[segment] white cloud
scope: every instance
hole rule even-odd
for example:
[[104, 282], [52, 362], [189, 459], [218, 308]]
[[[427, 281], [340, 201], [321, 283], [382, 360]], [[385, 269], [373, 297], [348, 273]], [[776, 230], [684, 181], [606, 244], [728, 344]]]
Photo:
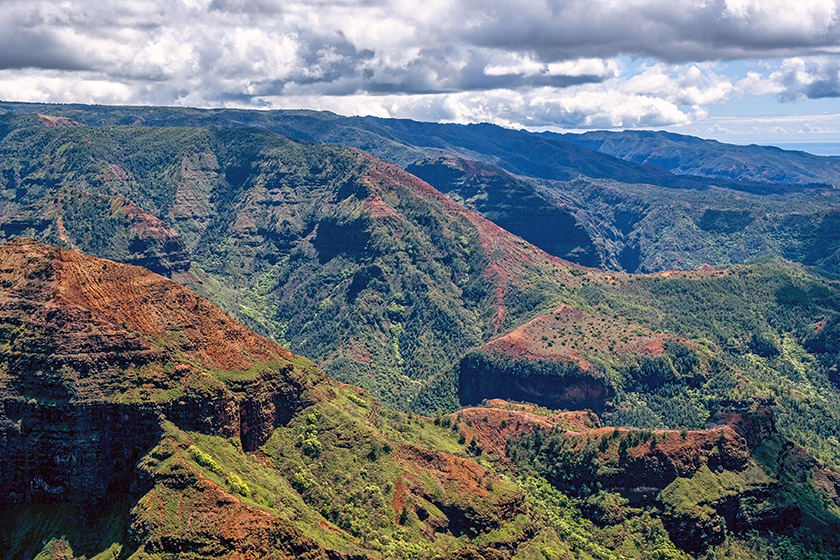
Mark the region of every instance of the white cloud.
[[[132, 0], [116, 3], [87, 0], [4, 0], [0, 20], [0, 73], [0, 97], [19, 100], [288, 107], [298, 105], [350, 113], [470, 122], [482, 120], [518, 126], [655, 126], [687, 123], [707, 115], [708, 107], [749, 92], [772, 93], [785, 100], [840, 96], [840, 25], [838, 0], [629, 0], [425, 0], [422, 4], [409, 0]], [[718, 59], [785, 57], [783, 64], [734, 79], [725, 75]], [[636, 57], [655, 61], [639, 68], [625, 62]]]
[[35, 102], [55, 102], [61, 100], [72, 100], [83, 103], [126, 104], [134, 102], [139, 92], [124, 84], [83, 74], [75, 74], [69, 75], [65, 72], [55, 71], [22, 71], [0, 70], [0, 99], [22, 99]]
[[840, 113], [785, 116], [741, 117], [719, 117], [697, 118], [695, 122], [667, 128], [676, 132], [704, 137], [716, 138], [722, 141], [745, 144], [754, 143], [773, 143], [781, 141], [792, 142], [826, 142], [835, 143], [840, 141]]
[[666, 99], [678, 105], [688, 105], [695, 106], [721, 103], [727, 101], [734, 87], [728, 79], [716, 72], [715, 66], [711, 64], [669, 65], [660, 63], [642, 69], [639, 73], [628, 79], [623, 87], [626, 91], [638, 94], [651, 95]]
[[749, 74], [738, 83], [738, 88], [743, 92], [749, 94], [774, 94], [784, 101], [793, 101], [806, 98], [816, 99], [830, 97], [840, 97], [840, 57], [821, 56], [805, 58], [794, 57], [781, 62], [778, 68], [765, 75], [753, 72]]
[[523, 91], [502, 89], [485, 91], [442, 94], [409, 95], [300, 96], [264, 99], [271, 105], [283, 103], [286, 107], [312, 108], [346, 114], [365, 114], [384, 117], [396, 116], [415, 119], [462, 123], [492, 122], [514, 128], [542, 128], [555, 126], [581, 128], [659, 127], [690, 122], [696, 113], [693, 109], [685, 111], [672, 101], [654, 96], [623, 91], [616, 82], [615, 88], [584, 86], [565, 88], [544, 87]]

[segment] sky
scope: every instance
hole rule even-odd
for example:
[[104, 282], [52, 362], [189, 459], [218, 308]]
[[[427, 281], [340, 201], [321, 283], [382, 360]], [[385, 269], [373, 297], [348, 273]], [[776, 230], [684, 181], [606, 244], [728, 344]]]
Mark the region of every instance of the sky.
[[70, 0], [66, 1], [0, 0], [0, 99], [11, 101], [66, 102], [256, 108], [301, 108], [329, 110], [348, 115], [373, 115], [450, 122], [488, 122], [530, 130], [663, 129], [733, 142], [787, 145], [840, 145], [840, 0], [249, 0]]

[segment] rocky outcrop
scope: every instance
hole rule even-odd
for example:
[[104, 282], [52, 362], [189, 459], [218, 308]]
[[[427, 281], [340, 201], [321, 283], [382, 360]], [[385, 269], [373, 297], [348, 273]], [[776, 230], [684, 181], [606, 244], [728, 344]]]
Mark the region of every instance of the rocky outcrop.
[[45, 501], [94, 504], [128, 491], [136, 461], [158, 440], [164, 419], [186, 430], [239, 439], [245, 452], [264, 444], [276, 427], [287, 423], [297, 409], [307, 405], [305, 394], [312, 380], [323, 378], [315, 369], [291, 363], [292, 353], [244, 328], [197, 295], [145, 269], [102, 260], [28, 240], [17, 240], [0, 247], [0, 424], [0, 502]]
[[476, 351], [465, 356], [460, 365], [458, 394], [461, 404], [476, 404], [486, 399], [501, 399], [532, 402], [541, 406], [558, 409], [587, 409], [600, 412], [614, 395], [614, 389], [605, 377], [594, 370], [586, 371], [577, 362], [559, 359], [537, 359], [515, 358], [507, 355], [486, 351]]
[[718, 411], [715, 417], [715, 423], [719, 425], [728, 425], [745, 438], [751, 448], [755, 448], [777, 434], [774, 414], [772, 408], [772, 401], [766, 400], [750, 400], [744, 401], [729, 400], [718, 403]]
[[565, 491], [577, 494], [583, 484], [598, 485], [606, 490], [654, 493], [663, 490], [676, 479], [690, 477], [703, 468], [741, 472], [750, 463], [750, 452], [745, 439], [729, 426], [706, 430], [643, 430], [603, 426], [593, 413], [572, 412], [536, 413], [531, 405], [515, 405], [497, 400], [484, 407], [465, 409], [449, 417], [448, 422], [469, 437], [474, 438], [480, 447], [503, 459], [510, 459], [516, 464], [527, 464], [535, 456], [539, 455], [546, 468], [545, 477]]
[[[790, 492], [789, 482], [812, 487], [807, 492], [817, 491], [830, 499], [837, 496], [836, 486], [832, 479], [840, 481], [840, 476], [825, 469], [818, 461], [790, 442], [781, 444], [776, 464], [771, 466], [775, 471], [775, 478], [753, 463], [751, 472], [744, 470], [748, 464], [739, 469], [721, 465], [716, 468], [712, 465], [676, 480], [659, 494], [658, 500], [663, 510], [663, 521], [672, 541], [683, 549], [693, 553], [698, 553], [724, 541], [727, 533], [743, 534], [749, 531], [768, 531], [784, 533], [799, 525], [803, 517], [803, 511]], [[773, 412], [768, 401], [724, 401], [719, 404], [720, 410], [716, 416], [718, 428], [735, 431], [752, 450], [783, 441], [776, 431]]]
[[[444, 453], [426, 450], [410, 446], [403, 446], [397, 451], [401, 466], [406, 470], [397, 479], [392, 506], [398, 519], [403, 509], [410, 508], [429, 530], [437, 532], [448, 532], [455, 536], [468, 535], [473, 536], [496, 529], [525, 510], [524, 495], [515, 486], [505, 491], [490, 492], [489, 488], [500, 487], [503, 483], [496, 475], [472, 461]], [[435, 517], [423, 506], [424, 502], [435, 507], [444, 517]], [[434, 485], [430, 487], [429, 480], [434, 481]]]

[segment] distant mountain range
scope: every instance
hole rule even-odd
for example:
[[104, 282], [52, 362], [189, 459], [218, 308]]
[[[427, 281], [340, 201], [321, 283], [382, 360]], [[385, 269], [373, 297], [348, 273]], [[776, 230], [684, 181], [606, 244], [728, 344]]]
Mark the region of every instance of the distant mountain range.
[[837, 186], [840, 175], [840, 157], [823, 157], [800, 151], [788, 151], [776, 147], [755, 145], [741, 146], [667, 132], [639, 131], [608, 132], [604, 131], [594, 131], [581, 134], [557, 134], [548, 132], [538, 133], [544, 138], [568, 142], [638, 164], [658, 167], [672, 173], [738, 181], [751, 181], [778, 184], [803, 184], [822, 183]]
[[[836, 234], [839, 176], [837, 159], [756, 146], [733, 146], [691, 137], [655, 132], [589, 133], [582, 135], [533, 134], [489, 125], [453, 125], [367, 117], [344, 117], [323, 111], [268, 111], [0, 103], [9, 113], [48, 113], [93, 126], [199, 127], [210, 126], [263, 128], [303, 142], [340, 144], [356, 147], [419, 174], [440, 191], [456, 197], [466, 183], [487, 182], [487, 200], [460, 199], [470, 208], [556, 256], [585, 265], [632, 272], [650, 272], [742, 263], [771, 254], [840, 273], [840, 246]], [[524, 220], [507, 201], [511, 195], [527, 198], [531, 218]], [[479, 163], [481, 175], [461, 178], [450, 171], [455, 160], [470, 169]], [[447, 170], [434, 170], [446, 161]], [[545, 228], [553, 228], [548, 241]]]

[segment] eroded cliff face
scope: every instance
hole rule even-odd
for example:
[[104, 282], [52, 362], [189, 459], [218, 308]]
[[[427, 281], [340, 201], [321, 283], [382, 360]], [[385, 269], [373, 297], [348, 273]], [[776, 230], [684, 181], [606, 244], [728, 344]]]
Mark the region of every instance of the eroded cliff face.
[[265, 443], [275, 427], [284, 424], [307, 400], [304, 394], [317, 371], [282, 348], [244, 328], [197, 295], [147, 270], [94, 258], [27, 240], [17, 240], [0, 247], [0, 446], [0, 502], [52, 501], [94, 504], [130, 491], [135, 463], [160, 437], [162, 422], [169, 421], [182, 428], [227, 438], [240, 438], [243, 450], [250, 451]]
[[130, 547], [151, 554], [178, 555], [192, 555], [204, 558], [224, 557], [232, 553], [257, 558], [271, 557], [275, 558], [340, 559], [346, 556], [327, 549], [305, 536], [287, 520], [281, 519], [264, 510], [245, 503], [230, 491], [209, 479], [191, 464], [183, 455], [182, 445], [170, 433], [165, 435], [156, 446], [143, 456], [135, 472], [144, 489], [143, 496], [132, 509], [128, 521], [127, 536]]
[[0, 405], [0, 503], [19, 503], [35, 501], [88, 503], [95, 504], [127, 493], [132, 483], [136, 461], [158, 440], [161, 431], [158, 416], [154, 411], [135, 406], [110, 403], [87, 404], [47, 403], [9, 398]]
[[[504, 484], [498, 476], [484, 467], [470, 460], [448, 454], [426, 450], [410, 446], [403, 446], [397, 452], [398, 461], [403, 470], [396, 482], [392, 508], [398, 517], [403, 509], [410, 508], [420, 521], [425, 523], [428, 531], [439, 532], [448, 532], [456, 536], [475, 534], [483, 534], [500, 527], [507, 521], [526, 510], [524, 497], [520, 491], [492, 492], [487, 489]], [[443, 517], [433, 518], [424, 507], [424, 503], [430, 504], [442, 512]], [[447, 492], [442, 492], [428, 486], [425, 482], [430, 477]]]
[[460, 402], [465, 405], [476, 404], [486, 399], [502, 399], [529, 402], [550, 408], [563, 409], [603, 411], [607, 403], [614, 395], [614, 390], [607, 378], [591, 368], [586, 368], [578, 362], [564, 359], [542, 359], [520, 358], [490, 351], [479, 351], [468, 354], [460, 363], [458, 394]]
[[[148, 554], [203, 557], [345, 558], [368, 557], [357, 518], [344, 515], [361, 499], [375, 511], [368, 531], [417, 530], [439, 550], [450, 550], [452, 539], [484, 538], [522, 515], [527, 507], [521, 488], [467, 457], [410, 443], [400, 434], [409, 424], [396, 413], [387, 412], [363, 392], [328, 380], [314, 365], [244, 327], [194, 293], [148, 270], [22, 239], [0, 246], [0, 540], [0, 556], [25, 559], [42, 553], [96, 555], [113, 544]], [[438, 428], [437, 442], [449, 451], [465, 447], [452, 432]], [[377, 545], [375, 557], [394, 557]], [[331, 499], [311, 491], [318, 485]], [[100, 539], [85, 536], [95, 532], [108, 533]]]

